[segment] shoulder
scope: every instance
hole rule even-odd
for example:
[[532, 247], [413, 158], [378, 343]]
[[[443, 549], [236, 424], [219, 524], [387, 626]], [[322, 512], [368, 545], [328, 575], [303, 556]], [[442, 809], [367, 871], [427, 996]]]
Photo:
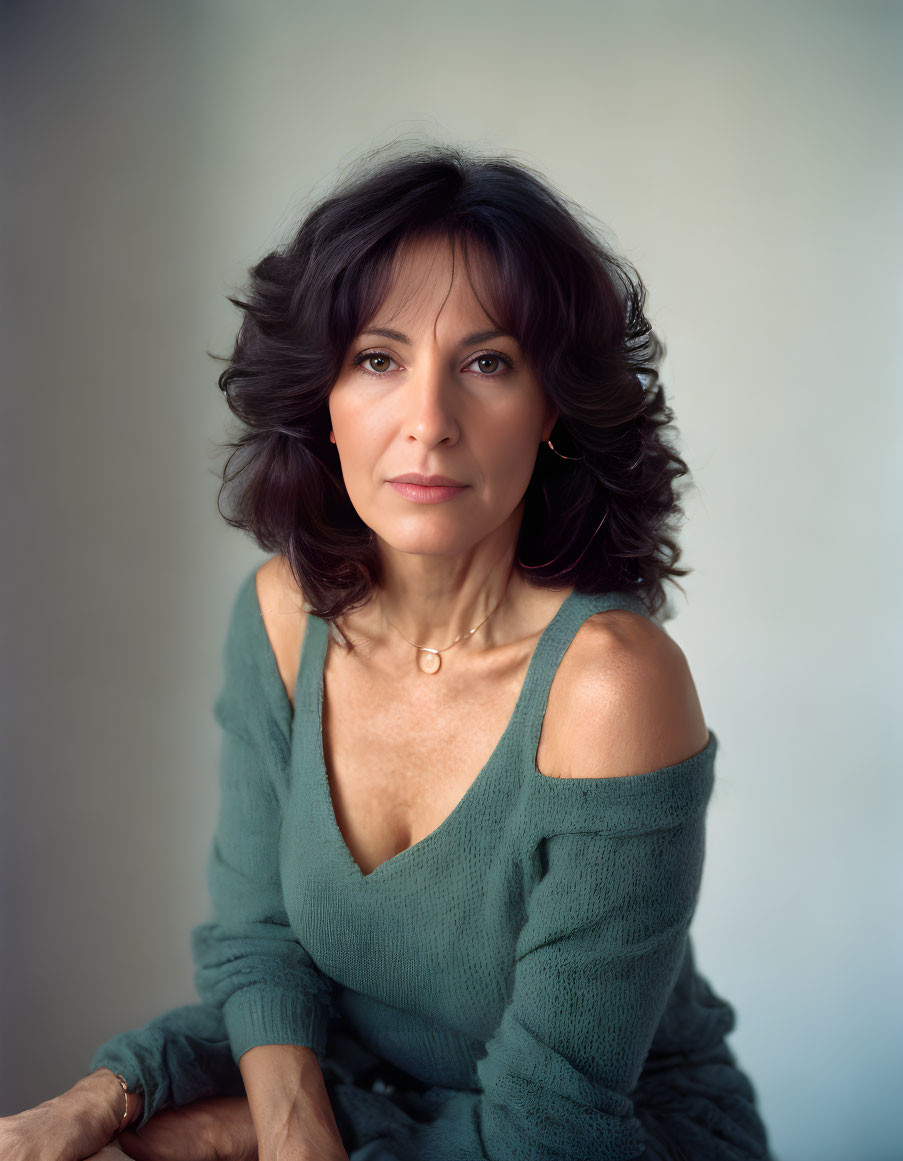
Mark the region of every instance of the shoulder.
[[596, 613], [580, 626], [557, 671], [549, 696], [550, 736], [545, 766], [540, 771], [552, 777], [618, 777], [649, 772], [680, 763], [705, 748], [709, 735], [688, 662], [680, 646], [652, 619], [623, 609]]
[[268, 559], [257, 569], [255, 579], [257, 600], [266, 633], [289, 699], [293, 698], [307, 618], [303, 595], [284, 556], [278, 555]]

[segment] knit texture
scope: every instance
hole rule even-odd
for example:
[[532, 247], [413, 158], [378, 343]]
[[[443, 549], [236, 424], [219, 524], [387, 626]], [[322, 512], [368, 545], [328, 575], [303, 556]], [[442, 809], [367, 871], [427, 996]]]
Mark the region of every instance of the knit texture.
[[726, 1044], [736, 1013], [697, 970], [689, 931], [702, 876], [706, 809], [712, 793], [718, 739], [711, 729], [705, 749], [678, 764], [627, 777], [559, 779], [542, 775], [534, 765], [548, 694], [559, 663], [582, 622], [596, 612], [619, 607], [647, 614], [639, 600], [627, 593], [571, 593], [539, 638], [512, 716], [491, 757], [448, 818], [428, 836], [364, 876], [344, 842], [333, 811], [322, 748], [323, 667], [328, 637], [327, 622], [309, 615], [292, 710], [260, 615], [254, 569], [242, 582], [233, 605], [224, 652], [224, 680], [213, 711], [222, 729], [219, 813], [208, 862], [211, 913], [190, 935], [199, 1003], [187, 1004], [102, 1044], [89, 1067], [109, 1066], [146, 1094], [139, 1128], [158, 1110], [210, 1095], [243, 1091], [237, 1060], [252, 1045], [303, 1044], [317, 1052], [350, 1161], [768, 1161], [767, 1141], [752, 1085]]

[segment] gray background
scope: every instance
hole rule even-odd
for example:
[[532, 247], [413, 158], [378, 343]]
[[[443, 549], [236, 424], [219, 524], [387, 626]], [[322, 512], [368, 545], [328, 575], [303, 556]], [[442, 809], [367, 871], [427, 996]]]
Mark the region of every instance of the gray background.
[[239, 580], [263, 554], [220, 520], [215, 507], [226, 415], [208, 350], [226, 354], [239, 317], [224, 295], [359, 152], [399, 136], [458, 141], [526, 160], [609, 226], [650, 287], [650, 313], [670, 352], [663, 372], [695, 483], [681, 540], [690, 573], [668, 629], [688, 654], [709, 723], [722, 740], [702, 895], [694, 930], [701, 969], [739, 1012], [733, 1047], [755, 1083], [779, 1161], [878, 1161], [899, 1156], [898, 1084], [903, 1071], [900, 1011], [900, 599], [901, 7], [893, 3], [473, 3], [118, 3], [7, 3], [3, 9], [4, 184], [2, 467], [2, 1029], [0, 1114], [39, 1102], [75, 1082], [101, 1040], [194, 997], [187, 933], [207, 910], [203, 868], [215, 815], [217, 735], [212, 715], [226, 615]]

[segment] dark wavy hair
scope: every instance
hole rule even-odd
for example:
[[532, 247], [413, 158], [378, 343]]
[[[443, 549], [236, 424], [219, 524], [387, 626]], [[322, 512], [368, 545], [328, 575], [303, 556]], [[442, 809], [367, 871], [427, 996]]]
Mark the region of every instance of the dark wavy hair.
[[[380, 580], [380, 559], [373, 537], [347, 497], [336, 447], [329, 440], [328, 398], [355, 336], [374, 318], [390, 287], [395, 254], [404, 241], [441, 237], [460, 244], [473, 287], [469, 251], [478, 249], [483, 307], [497, 328], [514, 336], [559, 416], [550, 438], [556, 452], [541, 444], [528, 488], [514, 566], [535, 585], [592, 592], [619, 590], [637, 596], [653, 616], [668, 619], [664, 581], [691, 571], [675, 566], [681, 554], [673, 533], [683, 514], [674, 480], [690, 471], [665, 437], [674, 412], [667, 406], [657, 370], [665, 351], [644, 313], [645, 287], [633, 267], [602, 240], [586, 214], [529, 167], [501, 156], [484, 157], [458, 146], [433, 144], [403, 148], [381, 147], [363, 157], [344, 180], [305, 216], [291, 238], [253, 265], [245, 297], [228, 299], [244, 313], [231, 356], [217, 382], [242, 426], [225, 466], [217, 505], [226, 522], [249, 533], [263, 551], [284, 555], [310, 612], [332, 622], [344, 611], [364, 603]], [[218, 505], [225, 492], [229, 511]]]

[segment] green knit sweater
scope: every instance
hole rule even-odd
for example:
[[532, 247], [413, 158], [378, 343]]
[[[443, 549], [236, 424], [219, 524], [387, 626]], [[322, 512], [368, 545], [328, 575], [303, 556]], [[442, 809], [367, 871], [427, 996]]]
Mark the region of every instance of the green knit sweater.
[[647, 612], [637, 598], [624, 593], [570, 594], [539, 638], [512, 716], [490, 759], [447, 819], [425, 838], [364, 876], [342, 838], [333, 809], [322, 753], [321, 710], [327, 623], [309, 615], [292, 711], [260, 616], [254, 569], [238, 588], [226, 639], [223, 683], [213, 711], [222, 728], [220, 811], [207, 865], [212, 911], [190, 934], [199, 999], [105, 1042], [89, 1063], [117, 1070], [146, 1095], [140, 1126], [161, 1107], [243, 1090], [237, 1060], [251, 1046], [274, 1043], [306, 1044], [318, 1054], [342, 1137], [353, 1161], [624, 1161], [640, 1157], [668, 1161], [743, 1161], [769, 1158], [753, 1087], [725, 1043], [736, 1014], [695, 968], [690, 932], [703, 869], [705, 815], [714, 782], [715, 733], [702, 751], [676, 765], [625, 778], [558, 779], [539, 774], [535, 759], [548, 693], [559, 663], [580, 625], [593, 613], [615, 607]]

